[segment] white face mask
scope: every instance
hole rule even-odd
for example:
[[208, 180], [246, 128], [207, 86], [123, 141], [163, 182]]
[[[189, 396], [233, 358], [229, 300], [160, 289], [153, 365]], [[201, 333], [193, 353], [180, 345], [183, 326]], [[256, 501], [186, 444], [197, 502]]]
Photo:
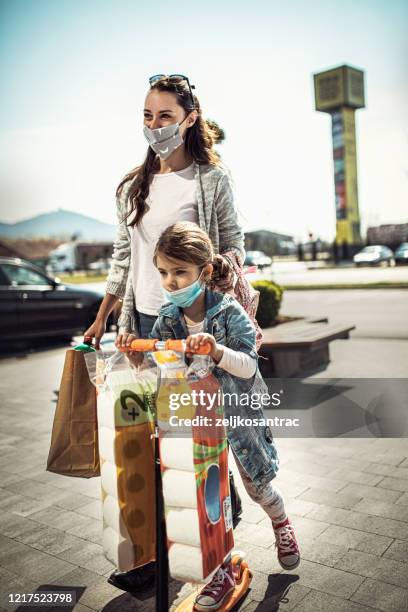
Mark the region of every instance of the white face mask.
[[143, 129], [144, 134], [152, 150], [159, 155], [161, 159], [165, 160], [182, 144], [183, 140], [179, 130], [180, 126], [184, 121], [184, 119], [181, 124], [177, 123], [166, 126], [162, 128], [151, 129], [145, 125]]

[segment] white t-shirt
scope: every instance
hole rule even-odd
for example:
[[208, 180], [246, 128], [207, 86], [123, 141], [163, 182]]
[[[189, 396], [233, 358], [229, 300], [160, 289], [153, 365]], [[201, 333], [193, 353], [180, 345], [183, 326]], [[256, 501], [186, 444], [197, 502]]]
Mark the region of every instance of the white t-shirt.
[[196, 195], [195, 166], [194, 162], [182, 171], [160, 174], [154, 174], [146, 202], [149, 207], [148, 212], [144, 215], [140, 224], [131, 228], [131, 258], [132, 266], [131, 270], [135, 300], [137, 310], [145, 314], [156, 315], [165, 301], [161, 286], [160, 275], [153, 263], [153, 255], [156, 243], [161, 233], [169, 226], [177, 222], [184, 221], [198, 222], [198, 207]]
[[[243, 378], [251, 378], [255, 373], [257, 364], [256, 359], [241, 351], [236, 351], [225, 346], [223, 346], [223, 355], [217, 366], [222, 369], [231, 374]], [[204, 320], [194, 324], [184, 314], [184, 316], [189, 334], [191, 335], [203, 332], [204, 328]]]

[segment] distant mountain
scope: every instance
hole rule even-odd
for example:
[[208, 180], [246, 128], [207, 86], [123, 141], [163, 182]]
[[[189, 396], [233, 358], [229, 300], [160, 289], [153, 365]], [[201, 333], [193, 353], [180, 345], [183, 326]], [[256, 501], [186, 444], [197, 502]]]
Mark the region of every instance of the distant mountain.
[[29, 219], [12, 224], [0, 223], [0, 237], [13, 238], [48, 238], [69, 239], [75, 234], [80, 240], [91, 241], [113, 241], [116, 233], [116, 226], [99, 221], [93, 218], [74, 212], [61, 209], [56, 211], [39, 215]]

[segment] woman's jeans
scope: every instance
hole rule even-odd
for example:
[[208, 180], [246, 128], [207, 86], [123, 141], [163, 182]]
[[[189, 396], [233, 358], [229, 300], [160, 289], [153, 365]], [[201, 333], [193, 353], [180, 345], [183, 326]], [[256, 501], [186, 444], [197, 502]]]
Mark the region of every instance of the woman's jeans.
[[157, 319], [157, 316], [145, 314], [138, 311], [136, 311], [137, 315], [137, 321], [139, 334], [141, 338], [148, 338], [153, 326]]

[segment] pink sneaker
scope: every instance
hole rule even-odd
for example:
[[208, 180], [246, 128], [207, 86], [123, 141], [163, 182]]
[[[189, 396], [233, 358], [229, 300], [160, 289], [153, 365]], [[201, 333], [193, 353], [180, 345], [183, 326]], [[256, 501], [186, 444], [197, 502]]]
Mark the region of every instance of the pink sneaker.
[[287, 517], [286, 520], [279, 524], [273, 525], [276, 540], [275, 545], [277, 548], [278, 560], [283, 569], [291, 570], [297, 567], [300, 562], [300, 551], [297, 543], [293, 526]]
[[222, 605], [227, 597], [235, 588], [235, 579], [233, 573], [232, 564], [231, 561], [223, 564], [214, 575], [210, 582], [206, 585], [197, 596], [194, 605], [194, 610], [202, 611], [204, 612], [208, 610], [218, 610]]

